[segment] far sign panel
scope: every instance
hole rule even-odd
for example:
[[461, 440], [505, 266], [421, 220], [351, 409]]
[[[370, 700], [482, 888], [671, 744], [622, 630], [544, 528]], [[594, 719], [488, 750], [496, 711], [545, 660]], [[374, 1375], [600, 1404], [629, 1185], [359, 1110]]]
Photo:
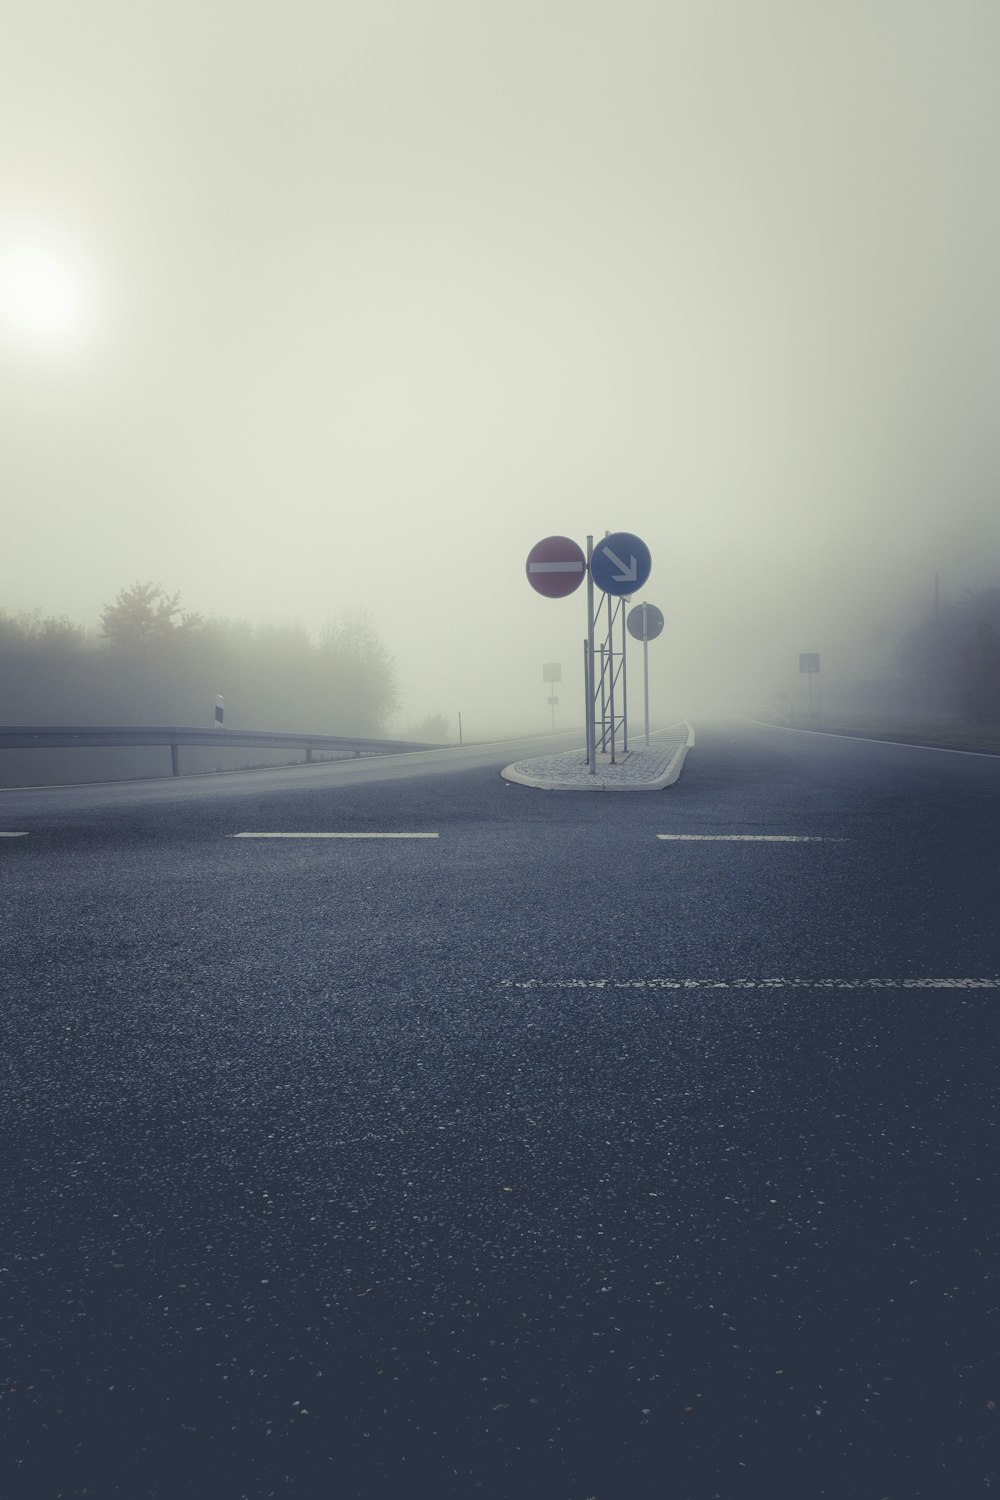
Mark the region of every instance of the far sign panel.
[[603, 592], [616, 596], [629, 596], [644, 585], [651, 573], [651, 554], [645, 543], [635, 535], [628, 533], [611, 533], [594, 546], [590, 567], [594, 582]]
[[526, 572], [529, 583], [538, 592], [548, 597], [565, 597], [575, 591], [583, 581], [586, 571], [586, 559], [582, 550], [576, 542], [564, 536], [552, 536], [540, 541], [529, 552], [526, 564]]
[[629, 633], [637, 640], [646, 641], [655, 639], [663, 631], [664, 619], [662, 612], [654, 605], [643, 603], [633, 608], [627, 616], [626, 625]]
[[820, 655], [817, 653], [800, 653], [799, 660], [799, 667], [800, 673], [818, 673], [820, 670]]

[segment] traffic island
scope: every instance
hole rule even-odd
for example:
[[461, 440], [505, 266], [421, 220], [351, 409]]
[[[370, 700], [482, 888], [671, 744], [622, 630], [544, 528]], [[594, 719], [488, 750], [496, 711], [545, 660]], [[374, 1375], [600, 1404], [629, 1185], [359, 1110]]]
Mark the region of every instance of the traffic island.
[[613, 764], [609, 755], [598, 753], [595, 774], [589, 771], [585, 749], [522, 760], [503, 768], [501, 774], [506, 780], [523, 785], [551, 791], [648, 791], [659, 790], [674, 783], [679, 778], [687, 752], [694, 744], [694, 729], [687, 723], [666, 735], [657, 736], [655, 744], [639, 746], [617, 756]]

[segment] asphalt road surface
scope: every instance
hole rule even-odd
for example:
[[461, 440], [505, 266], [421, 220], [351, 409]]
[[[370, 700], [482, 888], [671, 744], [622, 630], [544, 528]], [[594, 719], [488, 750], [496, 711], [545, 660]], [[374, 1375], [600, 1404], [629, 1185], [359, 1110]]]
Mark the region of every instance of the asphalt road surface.
[[[1000, 1366], [997, 1131], [1000, 980], [1000, 759], [781, 731], [739, 721], [702, 725], [679, 783], [655, 794], [546, 793], [502, 781], [500, 765], [539, 746], [490, 747], [173, 783], [0, 792], [0, 856], [3, 895], [0, 1105], [6, 1178], [0, 1217], [0, 1493], [14, 1498], [391, 1500], [480, 1496], [498, 1500], [837, 1500], [990, 1495], [997, 1478]], [[257, 839], [259, 833], [421, 834], [419, 838]]]

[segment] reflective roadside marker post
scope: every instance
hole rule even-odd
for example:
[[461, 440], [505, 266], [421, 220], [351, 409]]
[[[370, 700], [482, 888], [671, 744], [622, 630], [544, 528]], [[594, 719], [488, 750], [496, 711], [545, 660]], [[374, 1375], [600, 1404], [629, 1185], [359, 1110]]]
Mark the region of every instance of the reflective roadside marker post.
[[224, 695], [218, 695], [215, 700], [214, 721], [217, 726], [223, 726], [224, 718]]
[[648, 642], [658, 636], [663, 629], [664, 619], [661, 611], [655, 606], [644, 602], [632, 610], [627, 619], [627, 629], [634, 638], [643, 641], [644, 689], [644, 716], [645, 744], [649, 746], [649, 697], [648, 674]]

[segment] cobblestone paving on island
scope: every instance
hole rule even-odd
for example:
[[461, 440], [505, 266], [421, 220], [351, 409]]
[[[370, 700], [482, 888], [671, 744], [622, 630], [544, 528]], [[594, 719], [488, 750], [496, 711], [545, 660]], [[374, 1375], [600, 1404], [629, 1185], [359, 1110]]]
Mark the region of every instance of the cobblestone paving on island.
[[554, 755], [536, 757], [519, 761], [506, 768], [503, 774], [509, 779], [546, 789], [613, 790], [633, 790], [657, 787], [667, 773], [675, 757], [686, 742], [686, 735], [680, 731], [676, 736], [656, 740], [654, 744], [629, 749], [628, 753], [614, 764], [599, 756], [596, 774], [589, 774], [585, 748]]

